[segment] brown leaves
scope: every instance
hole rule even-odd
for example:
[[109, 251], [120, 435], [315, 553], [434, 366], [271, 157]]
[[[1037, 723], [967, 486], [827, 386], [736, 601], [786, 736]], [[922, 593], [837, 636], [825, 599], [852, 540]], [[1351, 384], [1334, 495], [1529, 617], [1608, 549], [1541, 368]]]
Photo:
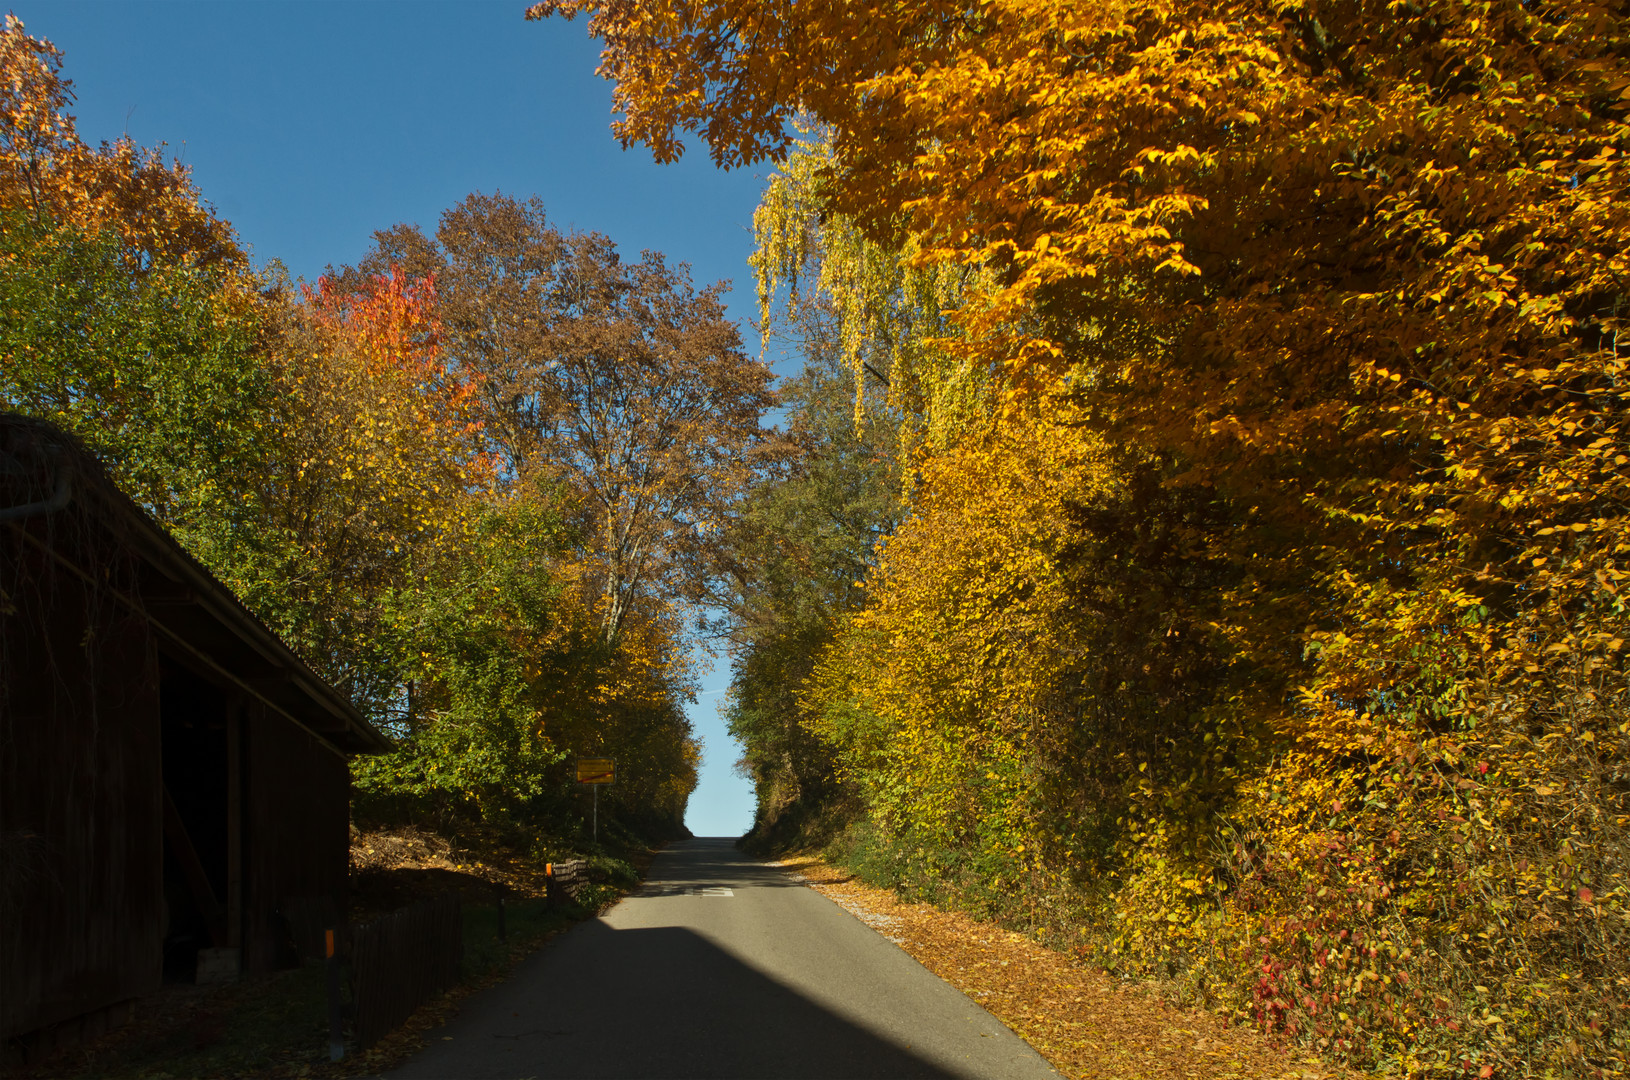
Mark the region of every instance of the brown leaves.
[[1310, 1058], [1286, 1052], [1252, 1031], [1226, 1025], [1218, 1016], [1201, 1010], [1173, 1008], [1143, 984], [1119, 980], [999, 926], [925, 904], [901, 904], [892, 893], [856, 881], [849, 875], [813, 859], [795, 858], [779, 864], [804, 878], [810, 886], [883, 933], [934, 973], [963, 992], [1021, 1036], [1067, 1077], [1110, 1080], [1128, 1076], [1304, 1080], [1347, 1075]]
[[363, 267], [374, 272], [402, 258], [420, 274], [435, 273], [446, 349], [459, 370], [475, 381], [473, 393], [506, 478], [560, 485], [574, 497], [589, 559], [597, 565], [605, 636], [614, 638], [631, 604], [700, 597], [705, 588], [716, 546], [716, 524], [753, 473], [763, 444], [758, 419], [770, 401], [768, 367], [742, 353], [738, 330], [725, 316], [719, 284], [696, 291], [685, 266], [669, 266], [658, 252], [630, 262], [601, 234], [563, 233], [547, 222], [541, 203], [476, 194], [445, 213], [433, 241], [407, 225], [388, 231]]

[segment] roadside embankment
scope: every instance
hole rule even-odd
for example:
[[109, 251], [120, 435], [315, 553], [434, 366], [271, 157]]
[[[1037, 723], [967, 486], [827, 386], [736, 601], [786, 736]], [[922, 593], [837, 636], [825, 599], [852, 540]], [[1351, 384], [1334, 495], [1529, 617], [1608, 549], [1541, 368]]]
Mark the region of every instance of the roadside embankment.
[[880, 932], [938, 976], [970, 996], [1030, 1044], [1064, 1075], [1081, 1080], [1141, 1080], [1145, 1078], [1192, 1078], [1196, 1080], [1338, 1080], [1356, 1075], [1276, 1044], [1259, 1033], [1227, 1024], [1222, 1018], [1202, 1010], [1175, 1008], [1139, 983], [1114, 978], [1008, 930], [926, 904], [900, 902], [891, 891], [864, 884], [847, 871], [810, 856], [792, 856], [775, 863]]

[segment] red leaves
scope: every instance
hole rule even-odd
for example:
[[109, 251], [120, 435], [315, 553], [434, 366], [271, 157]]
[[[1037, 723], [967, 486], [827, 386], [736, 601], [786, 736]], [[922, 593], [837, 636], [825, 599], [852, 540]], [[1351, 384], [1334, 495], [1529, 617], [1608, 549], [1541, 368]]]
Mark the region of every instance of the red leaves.
[[343, 329], [361, 346], [362, 354], [376, 370], [399, 370], [412, 374], [436, 375], [445, 373], [436, 356], [442, 330], [435, 314], [435, 288], [433, 278], [410, 279], [393, 265], [390, 274], [370, 277], [364, 289], [343, 292], [332, 277], [319, 277], [316, 289], [302, 284], [305, 300], [320, 322]]
[[452, 434], [470, 434], [482, 427], [473, 408], [478, 379], [476, 373], [449, 365], [442, 354], [443, 328], [439, 317], [434, 276], [411, 278], [394, 265], [388, 275], [372, 275], [358, 291], [343, 291], [331, 277], [319, 277], [317, 287], [301, 286], [307, 305], [319, 324], [342, 336], [367, 375], [399, 393], [421, 398], [424, 420]]

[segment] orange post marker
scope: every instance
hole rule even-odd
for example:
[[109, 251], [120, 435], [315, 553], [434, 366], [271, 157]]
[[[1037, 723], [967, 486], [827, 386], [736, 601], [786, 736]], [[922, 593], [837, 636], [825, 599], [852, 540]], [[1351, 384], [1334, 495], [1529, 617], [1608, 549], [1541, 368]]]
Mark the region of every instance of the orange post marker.
[[335, 1062], [341, 1061], [344, 1056], [343, 1012], [340, 994], [339, 967], [335, 951], [335, 929], [325, 929], [326, 969], [330, 1040], [330, 1061]]

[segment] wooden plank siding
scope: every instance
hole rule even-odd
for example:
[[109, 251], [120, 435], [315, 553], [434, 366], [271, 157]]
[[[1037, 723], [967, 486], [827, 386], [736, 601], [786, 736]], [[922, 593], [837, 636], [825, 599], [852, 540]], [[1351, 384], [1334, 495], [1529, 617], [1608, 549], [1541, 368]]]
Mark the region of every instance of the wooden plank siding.
[[153, 639], [140, 618], [119, 606], [101, 602], [85, 582], [21, 543], [14, 530], [0, 530], [0, 556], [9, 611], [0, 620], [0, 680], [7, 688], [0, 706], [0, 1036], [29, 1031], [150, 991], [159, 985], [163, 912], [161, 792], [152, 781], [159, 771], [158, 681]]
[[345, 759], [307, 734], [261, 708], [250, 708], [245, 742], [247, 771], [245, 827], [249, 837], [245, 848], [248, 934], [245, 964], [249, 971], [266, 971], [290, 962], [297, 955], [322, 956], [321, 928], [312, 929], [306, 914], [315, 908], [336, 920], [328, 926], [343, 925], [346, 909], [349, 860], [349, 771]]
[[458, 894], [423, 899], [407, 907], [350, 928], [350, 940], [353, 982], [352, 997], [356, 1004], [355, 1029], [359, 1045], [366, 1050], [403, 1023], [420, 1005], [454, 985], [459, 980], [463, 954], [462, 906]]
[[49, 1030], [85, 1017], [112, 1017], [122, 1004], [173, 979], [188, 979], [199, 948], [239, 948], [243, 970], [263, 971], [297, 961], [296, 925], [345, 912], [349, 834], [349, 754], [388, 750], [391, 744], [108, 480], [100, 465], [72, 439], [37, 421], [0, 413], [0, 1040], [61, 1044]]

